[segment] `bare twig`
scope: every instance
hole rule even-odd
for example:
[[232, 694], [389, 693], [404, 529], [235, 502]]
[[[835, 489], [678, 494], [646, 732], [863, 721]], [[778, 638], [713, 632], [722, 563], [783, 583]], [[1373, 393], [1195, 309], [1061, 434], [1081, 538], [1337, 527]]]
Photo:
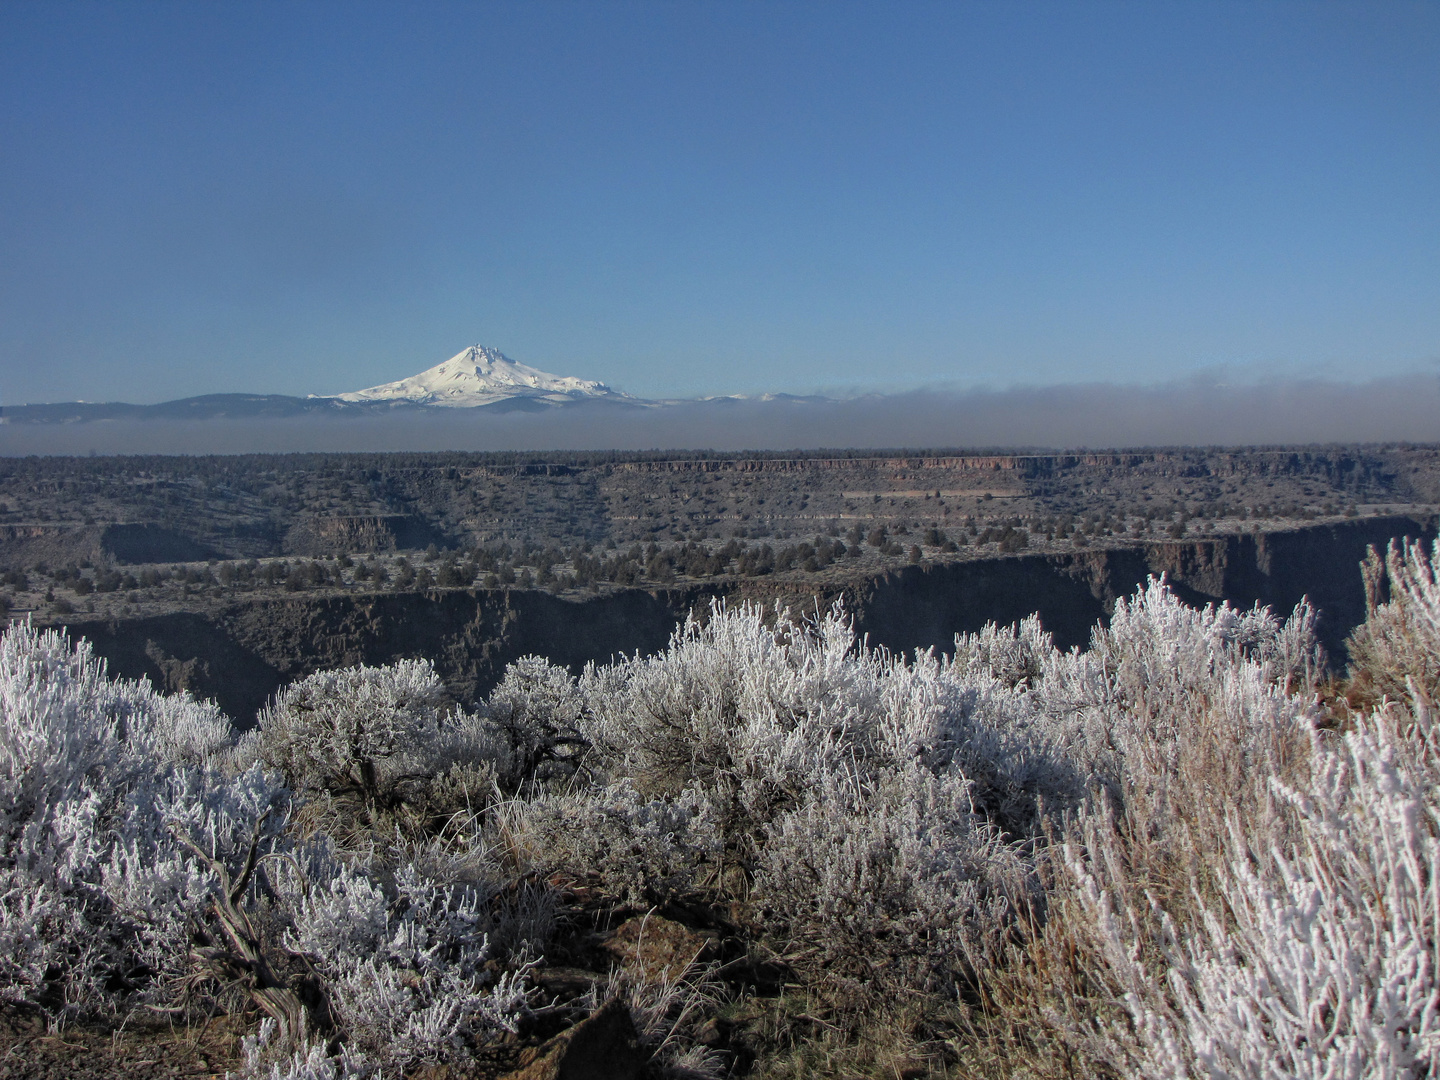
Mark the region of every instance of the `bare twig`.
[[238, 905], [257, 867], [259, 843], [264, 824], [269, 815], [269, 810], [257, 820], [239, 878], [233, 882], [226, 864], [205, 851], [180, 829], [171, 826], [177, 840], [210, 866], [221, 886], [211, 897], [210, 914], [219, 928], [220, 936], [201, 930], [204, 940], [194, 947], [191, 954], [217, 981], [241, 986], [254, 1003], [277, 1023], [279, 1038], [287, 1045], [298, 1045], [313, 1028], [309, 1011], [296, 993], [277, 977], [267, 958], [260, 938], [247, 914]]

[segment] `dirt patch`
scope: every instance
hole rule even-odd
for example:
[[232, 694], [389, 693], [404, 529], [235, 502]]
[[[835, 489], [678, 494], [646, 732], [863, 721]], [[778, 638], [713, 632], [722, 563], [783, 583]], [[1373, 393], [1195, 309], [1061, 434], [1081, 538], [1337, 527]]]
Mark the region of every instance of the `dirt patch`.
[[227, 1071], [237, 1071], [243, 1062], [239, 1041], [249, 1028], [242, 1017], [216, 1017], [207, 1024], [172, 1025], [162, 1018], [130, 1018], [121, 1029], [98, 1025], [69, 1025], [57, 1031], [48, 1029], [44, 1018], [35, 1013], [8, 1007], [0, 1009], [0, 1080], [177, 1080], [181, 1078], [223, 1078]]

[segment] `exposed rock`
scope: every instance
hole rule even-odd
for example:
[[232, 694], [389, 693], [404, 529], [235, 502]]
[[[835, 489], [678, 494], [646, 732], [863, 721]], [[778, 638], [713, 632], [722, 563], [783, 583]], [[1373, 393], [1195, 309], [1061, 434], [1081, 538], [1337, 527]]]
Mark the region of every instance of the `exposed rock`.
[[134, 564], [157, 562], [194, 562], [209, 559], [216, 554], [211, 548], [170, 530], [150, 524], [120, 524], [77, 526], [41, 524], [0, 525], [0, 566], [27, 567], [41, 562], [62, 566], [66, 562]]
[[303, 518], [288, 530], [283, 542], [284, 553], [314, 557], [355, 553], [371, 553], [423, 548], [433, 544], [442, 547], [451, 546], [448, 538], [421, 518], [408, 515], [317, 515]]
[[89, 637], [114, 674], [213, 697], [243, 728], [278, 687], [318, 670], [420, 657], [431, 659], [456, 700], [469, 703], [492, 691], [509, 663], [526, 654], [539, 654], [577, 671], [588, 661], [604, 663], [617, 655], [659, 651], [692, 608], [704, 609], [713, 597], [788, 602], [808, 610], [843, 596], [858, 633], [900, 654], [930, 648], [948, 652], [957, 633], [978, 631], [989, 620], [1005, 625], [1037, 612], [1060, 648], [1085, 644], [1094, 625], [1111, 611], [1116, 597], [1130, 594], [1152, 574], [1166, 573], [1179, 598], [1193, 604], [1227, 601], [1246, 607], [1260, 600], [1284, 616], [1306, 594], [1320, 610], [1319, 635], [1336, 663], [1344, 663], [1343, 639], [1366, 615], [1359, 565], [1369, 544], [1384, 546], [1394, 535], [1433, 539], [1436, 521], [1396, 516], [1221, 538], [1135, 544], [1061, 554], [1033, 554], [907, 567], [842, 585], [768, 579], [728, 580], [671, 588], [628, 589], [577, 601], [534, 590], [480, 589], [234, 600], [211, 610], [121, 620], [72, 615], [64, 620], [75, 634]]
[[1006, 625], [1037, 612], [1058, 647], [1085, 646], [1095, 623], [1108, 617], [1118, 597], [1132, 594], [1149, 576], [1165, 574], [1179, 599], [1193, 605], [1226, 602], [1245, 608], [1259, 601], [1284, 618], [1305, 595], [1321, 611], [1316, 632], [1333, 659], [1343, 664], [1345, 635], [1365, 618], [1364, 592], [1359, 567], [1369, 544], [1384, 548], [1392, 537], [1409, 536], [1429, 542], [1436, 536], [1437, 520], [1391, 516], [1216, 538], [1121, 545], [1063, 554], [1035, 554], [908, 567], [875, 576], [847, 597], [847, 608], [856, 614], [856, 631], [900, 654], [927, 648], [950, 651], [956, 633], [978, 631], [988, 620]]
[[589, 1017], [522, 1056], [522, 1067], [506, 1076], [505, 1080], [640, 1080], [648, 1057], [641, 1047], [628, 1010], [618, 999], [612, 999]]
[[700, 933], [671, 920], [652, 914], [627, 920], [600, 946], [619, 964], [649, 982], [658, 982], [664, 978], [672, 982], [682, 978], [693, 964], [713, 948], [714, 936]]
[[97, 653], [108, 661], [110, 674], [131, 678], [148, 678], [153, 685], [168, 692], [186, 691], [198, 698], [211, 699], [242, 728], [253, 726], [256, 712], [287, 679], [252, 650], [237, 642], [213, 622], [198, 614], [179, 612], [167, 615], [123, 620], [95, 620], [80, 624], [72, 617], [72, 634], [90, 639]]
[[539, 987], [550, 999], [562, 1002], [568, 1002], [587, 993], [597, 984], [605, 981], [606, 976], [601, 973], [573, 967], [543, 967], [530, 970], [529, 980]]

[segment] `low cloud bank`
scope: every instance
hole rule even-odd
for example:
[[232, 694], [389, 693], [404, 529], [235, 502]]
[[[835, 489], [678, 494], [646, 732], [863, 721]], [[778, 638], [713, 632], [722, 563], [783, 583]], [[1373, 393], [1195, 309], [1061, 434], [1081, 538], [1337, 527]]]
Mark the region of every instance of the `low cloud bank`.
[[349, 418], [188, 421], [107, 421], [56, 425], [0, 424], [0, 455], [57, 454], [185, 454], [326, 451], [547, 450], [686, 448], [724, 450], [853, 447], [1097, 448], [1178, 445], [1230, 445], [1440, 441], [1440, 380], [1430, 374], [1351, 383], [1298, 381], [1239, 384], [1177, 383], [1140, 387], [1096, 383], [987, 391], [925, 391], [844, 401], [712, 401], [633, 411], [581, 406], [537, 414], [442, 410]]

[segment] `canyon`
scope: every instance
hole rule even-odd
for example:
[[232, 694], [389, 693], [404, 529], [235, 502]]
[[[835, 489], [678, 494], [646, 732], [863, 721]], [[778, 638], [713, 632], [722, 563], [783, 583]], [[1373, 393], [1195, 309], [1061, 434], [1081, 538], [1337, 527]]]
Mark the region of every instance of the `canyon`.
[[526, 588], [466, 588], [240, 598], [206, 608], [129, 618], [77, 615], [47, 620], [91, 641], [114, 675], [148, 678], [159, 687], [213, 700], [243, 728], [280, 686], [317, 670], [415, 657], [431, 659], [457, 702], [474, 703], [497, 683], [508, 663], [531, 653], [575, 669], [619, 655], [656, 652], [691, 612], [702, 618], [712, 602], [781, 604], [799, 611], [823, 610], [839, 600], [870, 644], [906, 655], [917, 649], [948, 651], [956, 634], [976, 631], [988, 622], [1007, 624], [1036, 613], [1060, 646], [1084, 645], [1095, 622], [1105, 620], [1116, 600], [1161, 573], [1186, 603], [1264, 604], [1284, 615], [1305, 596], [1319, 611], [1318, 632], [1336, 667], [1343, 667], [1345, 635], [1365, 617], [1365, 596], [1359, 566], [1371, 546], [1382, 549], [1397, 537], [1434, 541], [1438, 524], [1434, 515], [1389, 515], [1208, 538], [1116, 544], [1066, 552], [1029, 553], [902, 566], [811, 583], [782, 577], [726, 578], [691, 584], [622, 588], [578, 599]]

